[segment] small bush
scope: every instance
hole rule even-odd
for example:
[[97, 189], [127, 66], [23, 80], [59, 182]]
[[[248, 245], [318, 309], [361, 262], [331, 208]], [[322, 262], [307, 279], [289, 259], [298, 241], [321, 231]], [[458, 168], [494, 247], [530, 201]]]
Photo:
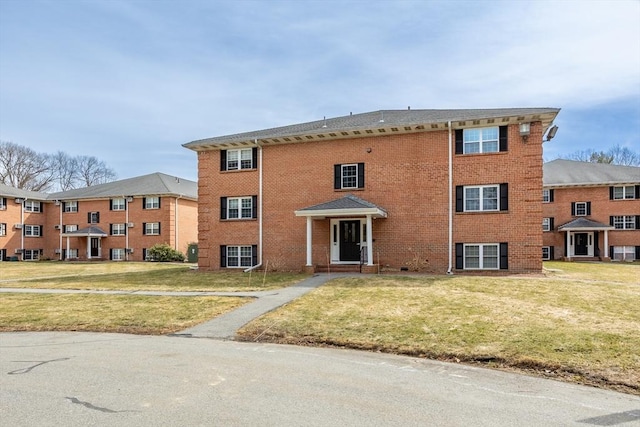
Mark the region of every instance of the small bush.
[[158, 244], [153, 246], [147, 250], [147, 255], [150, 260], [158, 262], [171, 262], [175, 261], [180, 262], [184, 262], [186, 256], [179, 251], [172, 248], [166, 243]]

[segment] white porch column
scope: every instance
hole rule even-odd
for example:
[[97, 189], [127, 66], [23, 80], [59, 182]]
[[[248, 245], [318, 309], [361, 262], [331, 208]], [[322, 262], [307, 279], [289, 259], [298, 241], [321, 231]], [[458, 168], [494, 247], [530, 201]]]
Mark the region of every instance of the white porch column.
[[306, 239], [306, 266], [312, 266], [312, 218], [311, 216], [307, 216]]
[[605, 257], [610, 257], [609, 251], [608, 238], [608, 230], [604, 230], [604, 247], [605, 245], [604, 251]]
[[373, 245], [372, 230], [372, 217], [369, 213], [366, 217], [367, 242], [367, 265], [370, 266], [374, 265], [373, 260], [373, 250], [372, 243]]
[[566, 234], [566, 244], [567, 252], [565, 255], [568, 260], [572, 259], [571, 258], [571, 254], [570, 235], [570, 231], [567, 231]]
[[66, 238], [66, 257], [64, 258], [68, 259], [69, 257], [69, 255], [70, 239], [68, 235]]
[[87, 236], [87, 251], [86, 256], [87, 254], [87, 259], [90, 259], [91, 257], [91, 240], [90, 236]]

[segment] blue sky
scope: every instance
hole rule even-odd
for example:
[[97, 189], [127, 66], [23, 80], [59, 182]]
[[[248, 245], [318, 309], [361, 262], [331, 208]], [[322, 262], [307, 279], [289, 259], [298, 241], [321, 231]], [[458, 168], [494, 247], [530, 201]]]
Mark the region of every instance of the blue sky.
[[192, 140], [383, 109], [501, 108], [506, 107], [561, 107], [556, 123], [560, 127], [555, 139], [545, 144], [545, 160], [583, 149], [605, 150], [616, 143], [640, 153], [640, 1], [375, 1], [363, 1], [65, 0], [0, 0], [0, 138], [41, 151], [97, 156], [115, 170], [119, 179], [158, 171], [197, 180], [196, 154], [180, 146]]

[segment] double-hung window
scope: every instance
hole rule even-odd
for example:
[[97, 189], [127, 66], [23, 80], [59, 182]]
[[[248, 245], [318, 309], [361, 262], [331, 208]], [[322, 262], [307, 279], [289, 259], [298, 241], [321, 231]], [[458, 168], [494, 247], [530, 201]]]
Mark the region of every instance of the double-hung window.
[[487, 270], [508, 269], [508, 243], [456, 243], [456, 269], [475, 270]]
[[256, 265], [257, 261], [257, 245], [223, 245], [221, 248], [221, 267], [236, 268], [244, 268]]
[[571, 207], [572, 212], [572, 216], [590, 216], [591, 214], [591, 202], [572, 202]]
[[257, 218], [257, 196], [247, 196], [243, 197], [221, 197], [221, 219], [252, 219]]
[[620, 216], [610, 216], [610, 225], [614, 226], [615, 229], [620, 230], [632, 230], [638, 228], [638, 217], [633, 215], [624, 215]]
[[6, 210], [7, 208], [7, 198], [0, 197], [0, 210]]
[[41, 237], [42, 235], [42, 226], [38, 225], [24, 225], [24, 236], [31, 237]]
[[554, 201], [554, 190], [552, 189], [543, 189], [543, 203], [550, 203]]
[[74, 232], [78, 230], [78, 225], [76, 224], [72, 225], [64, 225], [64, 231], [65, 233]]
[[111, 260], [125, 260], [125, 249], [121, 248], [112, 248], [111, 251], [110, 256]]
[[6, 230], [7, 224], [5, 223], [0, 223], [0, 236], [5, 236], [7, 234]]
[[256, 168], [257, 158], [257, 148], [248, 148], [244, 149], [221, 150], [221, 171], [252, 169]]
[[96, 224], [100, 222], [100, 213], [98, 212], [88, 212], [87, 217], [88, 215], [88, 221], [86, 221], [90, 224]]
[[143, 198], [143, 209], [159, 209], [160, 207], [160, 197], [147, 197]]
[[477, 128], [461, 129], [455, 130], [455, 154], [473, 154], [486, 153], [503, 152], [507, 151], [508, 143], [508, 126], [502, 126], [498, 127]]
[[119, 198], [115, 198], [110, 200], [110, 204], [111, 210], [116, 211], [122, 211], [126, 209], [126, 204], [125, 199], [126, 198], [123, 197]]
[[42, 203], [38, 201], [30, 200], [28, 200], [24, 202], [24, 211], [27, 212], [42, 212]]
[[78, 258], [78, 249], [66, 249], [64, 254], [66, 259], [67, 258], [74, 259]]
[[28, 260], [39, 260], [41, 251], [40, 249], [25, 249], [23, 252], [23, 260], [27, 261]]
[[350, 164], [338, 164], [334, 165], [334, 189], [357, 189], [364, 188], [365, 176], [364, 163], [354, 163]]
[[111, 224], [111, 234], [115, 236], [118, 235], [123, 237], [126, 233], [126, 224], [122, 223], [117, 223], [115, 224]]
[[160, 223], [158, 222], [152, 222], [148, 223], [143, 223], [143, 234], [146, 235], [159, 235], [160, 233]]
[[613, 260], [620, 261], [634, 261], [637, 259], [636, 256], [638, 252], [638, 247], [632, 246], [612, 246], [612, 252], [611, 256]]
[[634, 199], [638, 197], [638, 193], [640, 193], [640, 186], [630, 185], [632, 186], [618, 186], [610, 187], [610, 200], [619, 200]]
[[499, 191], [499, 187], [495, 185], [488, 186], [466, 187], [465, 186], [464, 195], [465, 200], [464, 205], [464, 211], [498, 211]]
[[76, 201], [68, 201], [63, 203], [63, 211], [67, 213], [78, 212], [78, 202]]
[[544, 232], [553, 231], [554, 225], [554, 218], [543, 218], [542, 227], [542, 228]]

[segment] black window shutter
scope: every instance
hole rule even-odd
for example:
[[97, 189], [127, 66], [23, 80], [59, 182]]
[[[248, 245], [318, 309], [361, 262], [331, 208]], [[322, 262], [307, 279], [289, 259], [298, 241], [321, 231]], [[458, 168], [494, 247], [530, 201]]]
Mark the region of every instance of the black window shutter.
[[613, 226], [614, 224], [614, 217], [612, 216], [610, 216], [610, 226]]
[[589, 201], [590, 202], [586, 202], [586, 215], [589, 216], [591, 215], [591, 202]]
[[96, 212], [96, 223], [100, 223], [100, 213], [98, 212]]
[[636, 215], [635, 218], [635, 228], [636, 230], [640, 230], [640, 215]]
[[146, 197], [143, 197], [142, 200], [142, 209], [146, 209]]
[[109, 234], [112, 235], [113, 233], [113, 224], [109, 224]]
[[363, 163], [358, 163], [357, 166], [357, 181], [358, 188], [364, 188], [365, 182], [365, 173], [364, 168], [365, 164]]
[[109, 259], [112, 260], [113, 260], [113, 249], [109, 249]]
[[40, 225], [39, 228], [39, 236], [42, 237], [43, 237], [43, 234], [44, 226]]
[[42, 212], [43, 212], [44, 207], [43, 202], [39, 202], [39, 211]]
[[87, 215], [88, 215], [87, 218], [87, 223], [89, 223], [90, 225], [91, 221], [91, 212], [88, 212]]
[[574, 216], [575, 216], [575, 208], [576, 202], [572, 202], [571, 205], [571, 215]]
[[508, 185], [507, 183], [504, 183], [500, 184], [500, 211], [506, 211], [509, 209], [508, 206]]
[[508, 243], [500, 243], [500, 269], [504, 270], [508, 269]]
[[464, 261], [463, 263], [464, 257], [464, 248], [463, 243], [457, 243], [455, 244], [455, 248], [456, 254], [455, 252], [456, 258], [456, 269], [463, 269], [464, 267]]
[[221, 197], [220, 200], [220, 219], [227, 219], [227, 197]]
[[6, 207], [7, 205], [7, 200], [6, 198], [2, 198], [2, 205]]
[[609, 249], [609, 258], [613, 259], [614, 253], [614, 246], [610, 246]]
[[161, 207], [161, 203], [162, 197], [158, 197], [158, 209]]
[[252, 245], [252, 266], [256, 266], [258, 264], [257, 249], [257, 245]]
[[552, 202], [554, 201], [554, 190], [552, 189], [550, 190], [549, 191], [549, 201]]
[[253, 196], [252, 197], [252, 218], [257, 218], [257, 209], [258, 205], [257, 200], [257, 196], [255, 195]]
[[221, 245], [220, 248], [221, 255], [220, 256], [220, 266], [223, 267], [227, 267], [226, 250], [226, 245]]
[[500, 152], [504, 152], [508, 150], [508, 126], [500, 126], [499, 129], [499, 150]]
[[145, 235], [146, 235], [146, 223], [142, 223], [142, 234]]
[[254, 168], [254, 169], [258, 167], [258, 160], [257, 162], [258, 154], [258, 149], [257, 147], [253, 147], [252, 150], [252, 168]]
[[614, 188], [615, 187], [611, 186], [609, 188], [609, 196], [610, 200], [613, 200], [614, 198]]
[[463, 198], [464, 194], [464, 187], [460, 185], [456, 187], [456, 212], [463, 212], [464, 210], [464, 202]]
[[334, 164], [334, 189], [339, 189], [342, 187], [341, 182], [341, 166], [340, 164], [336, 164], [335, 166]]
[[554, 252], [554, 246], [550, 246], [549, 249], [549, 258], [550, 260], [554, 260], [555, 259]]
[[158, 234], [161, 234], [161, 224], [162, 223], [158, 222]]
[[635, 258], [636, 260], [640, 260], [640, 246], [636, 246], [635, 249]]
[[640, 185], [636, 185], [635, 188], [635, 197], [636, 199], [640, 199]]
[[65, 211], [66, 211], [66, 206], [67, 202], [62, 202], [62, 210]]
[[227, 169], [227, 151], [225, 150], [221, 150], [220, 153], [220, 170], [222, 171], [226, 171]]
[[112, 210], [113, 210], [113, 199], [110, 199], [109, 202], [109, 209]]
[[455, 132], [455, 154], [463, 154], [463, 129], [456, 129]]
[[147, 257], [146, 254], [147, 250], [148, 249], [144, 248], [142, 250], [142, 260], [145, 261]]
[[554, 231], [554, 219], [552, 216], [549, 221], [550, 231]]

